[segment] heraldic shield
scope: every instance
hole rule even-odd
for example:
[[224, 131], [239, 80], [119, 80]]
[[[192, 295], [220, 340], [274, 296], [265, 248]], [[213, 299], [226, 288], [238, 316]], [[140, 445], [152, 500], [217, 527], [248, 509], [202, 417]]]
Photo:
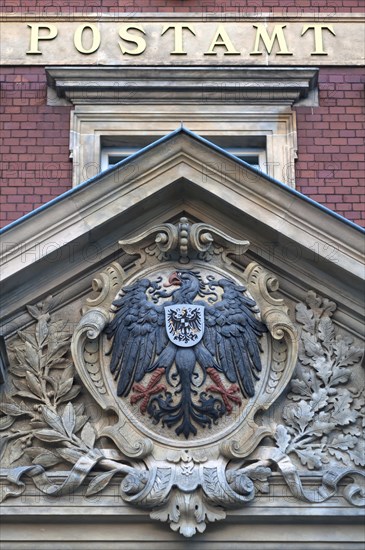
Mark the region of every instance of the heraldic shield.
[[203, 337], [205, 325], [204, 322], [204, 306], [200, 305], [182, 304], [165, 306], [165, 325], [168, 336], [171, 342], [181, 347], [191, 347], [199, 343]]
[[[5, 499], [24, 490], [23, 476], [31, 476], [38, 489], [55, 497], [75, 490], [88, 483], [87, 496], [104, 491], [114, 478], [121, 479], [119, 497], [127, 504], [148, 510], [152, 519], [168, 522], [171, 528], [188, 537], [205, 530], [207, 523], [224, 519], [228, 509], [244, 507], [256, 497], [257, 492], [268, 493], [272, 474], [281, 476], [295, 498], [308, 502], [322, 502], [335, 494], [339, 481], [351, 471], [337, 468], [318, 475], [320, 487], [306, 490], [293, 456], [297, 443], [302, 446], [302, 432], [295, 436], [296, 421], [301, 431], [306, 424], [311, 435], [326, 425], [324, 389], [317, 385], [306, 401], [293, 393], [311, 386], [297, 379], [291, 389], [296, 401], [280, 415], [279, 405], [289, 388], [298, 357], [298, 330], [288, 313], [296, 304], [281, 297], [276, 276], [257, 263], [241, 258], [249, 246], [248, 241], [234, 239], [211, 226], [181, 218], [179, 222], [159, 225], [128, 241], [120, 242], [122, 249], [120, 263], [115, 261], [95, 277], [92, 283], [93, 291], [83, 304], [82, 316], [72, 336], [71, 353], [76, 372], [74, 384], [73, 367], [64, 356], [68, 352], [64, 340], [56, 333], [64, 326], [62, 320], [50, 321], [50, 301], [27, 308], [37, 322], [35, 335], [23, 333], [24, 353], [29, 355], [27, 372], [17, 367], [13, 373], [25, 380], [16, 381], [22, 398], [36, 400], [30, 416], [36, 420], [34, 430], [37, 446], [31, 447], [28, 434], [10, 432], [9, 438], [20, 437], [12, 453], [27, 449], [35, 458], [33, 464], [14, 469], [8, 480], [17, 487], [4, 492]], [[38, 371], [46, 360], [45, 369], [61, 371], [57, 383], [43, 397], [43, 386], [38, 386]], [[57, 465], [63, 459], [73, 464], [63, 483], [58, 486], [44, 468]], [[12, 398], [3, 405], [6, 427], [28, 412]], [[303, 323], [315, 327], [314, 315], [299, 303], [296, 308]], [[327, 319], [318, 325], [327, 345], [335, 337]], [[353, 483], [345, 498], [355, 504], [359, 489]], [[90, 415], [82, 401], [88, 394], [94, 401]], [[311, 362], [314, 335], [302, 344], [309, 351]], [[318, 408], [318, 422], [309, 410], [312, 405]], [[47, 344], [48, 354], [29, 352], [34, 347], [42, 351]], [[317, 317], [320, 302], [312, 297]], [[327, 299], [326, 312], [334, 309]], [[300, 451], [308, 464], [309, 459], [300, 446]]]

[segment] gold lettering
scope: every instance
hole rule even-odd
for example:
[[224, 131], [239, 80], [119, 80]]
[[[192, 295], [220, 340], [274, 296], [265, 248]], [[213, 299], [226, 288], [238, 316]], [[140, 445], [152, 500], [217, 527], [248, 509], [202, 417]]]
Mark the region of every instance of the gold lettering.
[[327, 29], [333, 36], [337, 36], [336, 35], [332, 26], [332, 25], [313, 24], [311, 25], [304, 25], [301, 35], [302, 36], [310, 29], [314, 29], [314, 43], [315, 51], [311, 52], [311, 55], [328, 55], [328, 52], [324, 51], [323, 39], [323, 35], [322, 30]]
[[170, 29], [174, 29], [174, 50], [169, 55], [185, 55], [188, 53], [184, 51], [183, 42], [183, 30], [185, 29], [189, 30], [195, 37], [195, 32], [192, 26], [186, 24], [180, 23], [177, 23], [169, 25], [165, 25], [162, 31], [161, 36], [166, 33]]
[[146, 42], [143, 37], [128, 32], [131, 28], [141, 32], [145, 35], [146, 33], [141, 25], [123, 25], [119, 30], [119, 35], [121, 39], [127, 42], [134, 43], [137, 47], [134, 49], [126, 49], [120, 41], [118, 43], [123, 54], [132, 55], [140, 55], [145, 51], [146, 47]]
[[[86, 54], [90, 54], [95, 52], [99, 48], [101, 41], [100, 32], [98, 28], [93, 24], [86, 24], [79, 26], [76, 30], [74, 34], [74, 44], [76, 49], [81, 53]], [[86, 29], [90, 29], [92, 33], [92, 43], [89, 48], [85, 48], [83, 44], [83, 34]]]
[[213, 51], [217, 47], [225, 47], [227, 51], [223, 55], [240, 55], [240, 52], [236, 50], [234, 46], [223, 25], [219, 25], [214, 36], [208, 51], [203, 54], [206, 55], [217, 55], [217, 52]]
[[277, 39], [279, 47], [280, 48], [276, 55], [293, 55], [293, 53], [289, 51], [286, 42], [283, 29], [287, 26], [283, 24], [279, 25], [275, 25], [271, 37], [269, 36], [268, 32], [263, 24], [252, 25], [256, 28], [256, 35], [254, 47], [254, 51], [250, 52], [250, 55], [262, 55], [263, 52], [259, 50], [260, 39], [261, 39], [265, 47], [268, 54], [270, 55], [274, 44]]
[[[57, 36], [58, 32], [57, 27], [53, 24], [32, 24], [34, 23], [26, 25], [31, 29], [30, 44], [29, 49], [25, 54], [43, 54], [39, 49], [39, 43], [38, 45], [39, 40], [52, 40]], [[46, 29], [50, 32], [45, 36], [40, 36], [40, 29]]]

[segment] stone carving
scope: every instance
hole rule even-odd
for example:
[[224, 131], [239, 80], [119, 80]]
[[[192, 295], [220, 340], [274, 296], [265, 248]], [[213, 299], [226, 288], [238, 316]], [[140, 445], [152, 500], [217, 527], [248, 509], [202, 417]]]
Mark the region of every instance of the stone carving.
[[317, 296], [314, 292], [309, 292], [305, 303], [298, 304], [296, 308], [296, 319], [302, 327], [299, 366], [296, 377], [291, 380], [291, 392], [283, 412], [284, 425], [278, 425], [276, 433], [277, 446], [287, 454], [295, 454], [300, 460], [301, 464], [309, 469], [322, 469], [331, 459], [342, 465], [365, 466], [365, 440], [362, 425], [365, 414], [365, 396], [362, 388], [347, 385], [352, 375], [350, 367], [359, 363], [363, 354], [362, 350], [354, 345], [351, 338], [336, 335], [335, 328], [331, 318], [336, 308], [335, 303]]
[[[110, 370], [118, 381], [117, 394], [122, 397], [127, 396], [132, 392], [130, 400], [132, 404], [141, 401], [140, 410], [143, 415], [147, 411], [156, 424], [160, 422], [167, 428], [174, 427], [177, 435], [183, 434], [186, 439], [197, 434], [197, 427], [211, 426], [223, 415], [232, 411], [232, 403], [241, 403], [239, 396], [250, 397], [254, 396], [254, 380], [259, 378], [261, 367], [259, 338], [267, 329], [255, 316], [255, 302], [244, 295], [246, 288], [235, 284], [232, 280], [225, 278], [217, 281], [210, 277], [205, 281], [199, 271], [182, 270], [171, 273], [165, 283], [161, 277], [156, 281], [144, 278], [131, 285], [124, 287], [113, 303], [116, 311], [113, 319], [106, 329], [107, 336], [113, 340]], [[149, 372], [153, 374], [145, 387], [140, 383]], [[231, 386], [226, 389], [221, 373]], [[205, 386], [208, 377], [215, 385]], [[166, 385], [159, 383], [164, 375]], [[222, 296], [218, 301], [218, 291]]]
[[[353, 382], [353, 369], [358, 368], [360, 350], [349, 339], [338, 334], [331, 318], [336, 305], [309, 292], [306, 304], [297, 304], [297, 329], [289, 319], [287, 305], [271, 293], [279, 289], [276, 278], [256, 263], [251, 263], [242, 275], [228, 257], [246, 249], [247, 241], [231, 241], [226, 235], [203, 224], [191, 225], [183, 218], [178, 225], [162, 225], [123, 245], [125, 250], [140, 258], [127, 273], [115, 262], [96, 277], [93, 283], [94, 295], [87, 299], [80, 322], [73, 333], [70, 358], [70, 335], [65, 332], [65, 322], [53, 319], [51, 297], [36, 306], [26, 306], [35, 323], [30, 327], [18, 332], [18, 339], [8, 346], [11, 366], [1, 406], [2, 455], [7, 470], [1, 498], [18, 497], [25, 489], [24, 477], [30, 478], [39, 490], [54, 497], [77, 490], [82, 484], [87, 484], [86, 497], [103, 491], [116, 476], [121, 478], [120, 495], [128, 504], [149, 510], [151, 518], [169, 523], [171, 528], [188, 537], [204, 530], [208, 522], [223, 520], [229, 508], [243, 507], [260, 492], [268, 492], [273, 469], [279, 470], [294, 497], [309, 502], [321, 502], [336, 494], [338, 483], [345, 477], [351, 480], [343, 494], [352, 505], [361, 505], [364, 499], [358, 482], [364, 474], [359, 468], [364, 463], [359, 424], [364, 416], [364, 401]], [[109, 369], [120, 365], [113, 356], [115, 333], [112, 328], [118, 319], [119, 303], [127, 288], [138, 288], [146, 280], [144, 293], [150, 288], [150, 312], [159, 307], [158, 286], [177, 270], [182, 274], [197, 273], [203, 283], [204, 321], [208, 327], [215, 307], [228, 298], [252, 304], [251, 314], [245, 320], [258, 327], [260, 369], [247, 369], [241, 378], [236, 372], [208, 364], [198, 367], [201, 358], [195, 356], [193, 369], [185, 386], [189, 392], [186, 409], [203, 408], [198, 414], [207, 414], [209, 403], [219, 403], [221, 414], [207, 425], [187, 415], [189, 422], [167, 424], [171, 411], [166, 390], [168, 386], [175, 407], [186, 398], [181, 387], [181, 374], [173, 364], [168, 374], [165, 365], [160, 364], [140, 378], [124, 378], [118, 397], [118, 383]], [[86, 411], [84, 401], [88, 393], [101, 408], [101, 422]], [[272, 405], [290, 384], [280, 419], [272, 415]], [[318, 487], [310, 490], [301, 479], [301, 472], [317, 471]], [[56, 484], [46, 471], [52, 467], [63, 473], [68, 462], [69, 470], [62, 483]], [[194, 306], [197, 301], [178, 298], [177, 305]], [[259, 374], [251, 387], [247, 385], [247, 373]], [[293, 379], [300, 336], [299, 362]], [[115, 416], [113, 422], [103, 421], [110, 412]], [[205, 397], [199, 401], [199, 388], [204, 388]], [[165, 406], [168, 416], [159, 415]], [[164, 314], [160, 326], [165, 330]], [[187, 325], [194, 328], [186, 316]], [[204, 330], [200, 342], [204, 343]]]

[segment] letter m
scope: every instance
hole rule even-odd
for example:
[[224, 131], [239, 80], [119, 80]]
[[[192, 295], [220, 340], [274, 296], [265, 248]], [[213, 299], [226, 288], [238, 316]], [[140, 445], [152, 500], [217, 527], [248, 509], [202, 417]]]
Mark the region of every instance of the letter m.
[[263, 52], [259, 50], [260, 40], [262, 40], [268, 54], [270, 55], [275, 42], [277, 40], [279, 46], [279, 50], [276, 55], [293, 55], [292, 52], [289, 52], [286, 42], [283, 29], [287, 26], [285, 24], [275, 25], [272, 34], [270, 38], [267, 30], [263, 24], [258, 24], [252, 26], [256, 28], [256, 34], [254, 47], [254, 51], [250, 52], [250, 55], [262, 55]]

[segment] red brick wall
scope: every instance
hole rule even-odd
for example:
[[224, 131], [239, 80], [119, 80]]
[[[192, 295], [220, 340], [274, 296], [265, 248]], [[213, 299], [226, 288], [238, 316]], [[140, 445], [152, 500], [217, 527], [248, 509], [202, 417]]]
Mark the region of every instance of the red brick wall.
[[[43, 67], [14, 67], [1, 69], [1, 130], [3, 161], [1, 168], [2, 189], [1, 200], [1, 224], [5, 225], [70, 188], [72, 166], [69, 157], [69, 114], [70, 108], [47, 106], [45, 73]], [[298, 190], [359, 224], [365, 224], [364, 197], [365, 150], [364, 145], [364, 74], [361, 68], [322, 68], [320, 72], [319, 85], [320, 106], [315, 108], [303, 107], [297, 108], [298, 148], [298, 158], [296, 166], [296, 178]]]
[[298, 0], [85, 0], [2, 0], [1, 11], [6, 12], [18, 12], [38, 14], [55, 12], [62, 13], [119, 12], [125, 11], [131, 13], [144, 12], [201, 12], [205, 13], [244, 12], [250, 11], [259, 14], [264, 12], [291, 13], [312, 13], [316, 12], [337, 13], [364, 12], [364, 0], [302, 0], [298, 3]]
[[44, 67], [3, 67], [1, 71], [0, 92], [0, 122], [2, 161], [0, 166], [1, 188], [1, 225], [5, 225], [70, 188], [72, 166], [69, 158], [69, 107], [54, 107], [46, 105], [46, 85]]
[[298, 160], [296, 166], [296, 181], [298, 190], [355, 222], [363, 225], [365, 218], [365, 144], [365, 110], [364, 91], [365, 75], [362, 68], [326, 68], [320, 68], [319, 79], [319, 108], [297, 108], [298, 150]]

